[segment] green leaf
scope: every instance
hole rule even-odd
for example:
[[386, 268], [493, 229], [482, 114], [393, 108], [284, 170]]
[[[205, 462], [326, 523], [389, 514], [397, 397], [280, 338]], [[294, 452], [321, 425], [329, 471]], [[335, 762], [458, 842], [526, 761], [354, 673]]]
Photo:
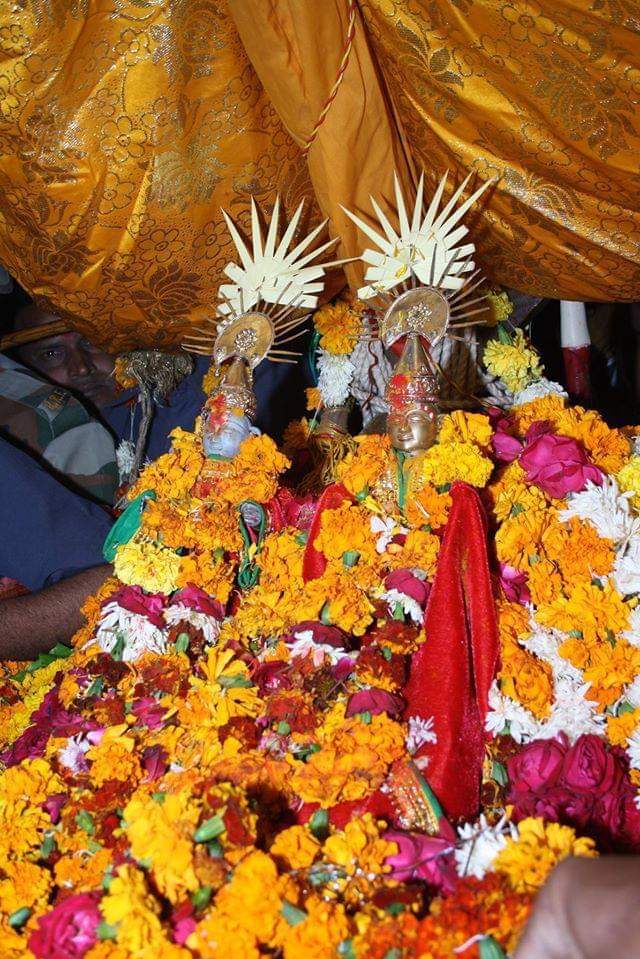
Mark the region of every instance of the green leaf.
[[102, 694], [105, 684], [104, 678], [101, 676], [96, 677], [88, 688], [86, 694], [87, 698], [94, 697], [98, 697]]
[[[66, 659], [73, 653], [72, 649], [60, 643], [57, 643], [48, 653], [40, 653], [36, 660], [28, 665], [23, 673], [32, 673], [49, 665], [59, 659]], [[20, 679], [25, 678], [21, 674]]]
[[501, 322], [497, 328], [497, 336], [498, 340], [501, 344], [508, 345], [513, 345], [513, 340], [511, 335], [506, 328]]
[[385, 911], [390, 915], [395, 917], [402, 913], [406, 911], [406, 904], [399, 902], [389, 903], [385, 908]]
[[23, 907], [10, 914], [8, 921], [9, 926], [14, 929], [19, 929], [26, 923], [30, 916], [32, 911], [29, 907]]
[[370, 490], [367, 484], [360, 492], [356, 494], [356, 499], [360, 502], [364, 501], [369, 495]]
[[316, 839], [323, 841], [329, 835], [329, 820], [328, 811], [323, 809], [319, 809], [312, 816], [309, 824], [310, 830]]
[[186, 653], [189, 647], [190, 640], [188, 634], [182, 631], [178, 636], [175, 642], [175, 649], [179, 652]]
[[96, 930], [97, 938], [102, 941], [115, 939], [117, 934], [117, 928], [115, 925], [111, 925], [103, 921], [98, 926]]
[[117, 631], [116, 636], [116, 641], [111, 651], [111, 657], [116, 661], [122, 661], [125, 640], [124, 633]]
[[616, 644], [616, 639], [615, 635], [612, 630], [608, 629], [606, 631], [606, 641], [614, 648]]
[[104, 876], [101, 884], [103, 889], [108, 892], [108, 890], [114, 877], [113, 878], [112, 866], [110, 865], [107, 869]]
[[281, 735], [289, 735], [291, 732], [291, 728], [289, 724], [285, 721], [280, 721], [276, 727], [276, 732]]
[[253, 686], [253, 683], [247, 678], [240, 674], [233, 676], [219, 676], [217, 679], [218, 684], [225, 689], [240, 688], [249, 688]]
[[215, 858], [221, 858], [224, 851], [222, 846], [219, 840], [215, 839], [210, 842], [206, 844], [208, 853], [210, 857]]
[[402, 959], [402, 950], [397, 947], [391, 947], [385, 954], [384, 959]]
[[522, 503], [516, 503], [511, 509], [509, 515], [512, 518], [517, 516], [524, 512], [525, 508]]
[[195, 832], [193, 838], [196, 843], [207, 843], [221, 835], [225, 830], [225, 825], [221, 815], [217, 814], [212, 817], [201, 824]]
[[330, 607], [330, 603], [326, 602], [323, 606], [320, 615], [320, 620], [323, 624], [328, 626], [331, 625], [330, 612], [329, 614]]
[[79, 828], [86, 832], [89, 836], [95, 834], [95, 826], [91, 814], [85, 810], [81, 810], [76, 815], [75, 820]]
[[296, 544], [300, 546], [306, 546], [308, 538], [308, 531], [301, 531], [296, 535], [295, 540]]
[[502, 948], [492, 936], [486, 936], [479, 942], [479, 951], [480, 959], [506, 959], [506, 954]]
[[391, 662], [393, 654], [391, 649], [389, 647], [383, 646], [380, 651], [387, 662]]
[[635, 711], [635, 707], [626, 701], [620, 704], [617, 711], [617, 716], [623, 715], [628, 713], [632, 713]]
[[293, 905], [285, 899], [280, 910], [282, 915], [290, 926], [296, 926], [307, 919], [307, 913]]
[[57, 847], [55, 838], [53, 834], [49, 834], [44, 838], [40, 848], [40, 858], [46, 859], [55, 851]]
[[571, 630], [567, 633], [570, 637], [579, 639], [583, 639], [583, 634], [581, 630]]
[[396, 602], [394, 606], [393, 611], [392, 617], [394, 621], [398, 621], [403, 622], [405, 618], [404, 609], [402, 603]]
[[166, 796], [166, 792], [160, 791], [151, 794], [152, 799], [160, 804], [164, 803]]
[[357, 714], [361, 722], [367, 725], [371, 724], [372, 720], [372, 715], [370, 711], [367, 711]]
[[207, 906], [211, 898], [212, 892], [212, 886], [205, 885], [194, 892], [191, 896], [191, 901], [196, 911], [201, 911]]
[[357, 959], [356, 954], [353, 948], [352, 939], [344, 940], [338, 945], [337, 953], [340, 959]]
[[348, 550], [343, 554], [342, 559], [343, 565], [347, 568], [351, 568], [355, 566], [358, 562], [360, 558], [360, 552], [356, 550]]
[[491, 778], [501, 786], [507, 786], [509, 782], [506, 766], [499, 762], [495, 761], [492, 763]]
[[535, 554], [532, 554], [528, 556], [528, 561], [530, 565], [534, 565], [538, 564], [541, 560], [540, 556], [539, 556]]

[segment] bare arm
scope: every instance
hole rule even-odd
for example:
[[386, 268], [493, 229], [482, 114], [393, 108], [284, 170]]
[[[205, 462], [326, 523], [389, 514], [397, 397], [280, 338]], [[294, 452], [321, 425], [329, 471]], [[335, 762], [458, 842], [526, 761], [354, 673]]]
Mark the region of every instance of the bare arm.
[[615, 956], [640, 956], [640, 856], [610, 856], [597, 859], [567, 859], [555, 870], [538, 896], [533, 913], [515, 955], [515, 959], [602, 959]]
[[0, 602], [0, 660], [22, 660], [33, 659], [41, 652], [47, 652], [58, 642], [67, 642], [82, 624], [80, 608], [88, 596], [100, 586], [112, 572], [110, 565], [101, 565], [76, 574], [38, 592]]

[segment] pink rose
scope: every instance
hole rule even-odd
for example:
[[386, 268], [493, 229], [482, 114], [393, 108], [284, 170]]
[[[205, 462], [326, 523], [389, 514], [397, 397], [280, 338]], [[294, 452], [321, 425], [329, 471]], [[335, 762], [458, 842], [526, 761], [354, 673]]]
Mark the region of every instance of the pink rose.
[[571, 438], [546, 432], [537, 435], [529, 430], [530, 434], [537, 437], [528, 442], [524, 452], [520, 455], [519, 462], [524, 470], [528, 481], [535, 484], [551, 497], [561, 499], [569, 493], [582, 491], [589, 480], [600, 486], [603, 480], [603, 473], [591, 463], [585, 451], [577, 441]]
[[107, 599], [103, 605], [114, 602], [126, 610], [146, 617], [152, 623], [161, 629], [164, 625], [163, 611], [166, 604], [166, 598], [161, 594], [145, 594], [139, 586], [124, 586], [118, 590]]
[[38, 959], [81, 959], [96, 944], [96, 930], [102, 919], [98, 905], [99, 893], [80, 893], [67, 898], [38, 920], [38, 928], [31, 934], [27, 946]]
[[140, 724], [145, 726], [151, 730], [156, 730], [162, 728], [166, 714], [166, 708], [160, 704], [158, 700], [152, 697], [144, 697], [133, 702], [131, 710]]
[[539, 794], [546, 791], [556, 784], [562, 774], [564, 760], [567, 749], [566, 741], [556, 739], [536, 740], [523, 747], [518, 754], [510, 759], [508, 765], [508, 773], [511, 786], [511, 792], [510, 797], [518, 797], [525, 793], [531, 792]]
[[594, 734], [581, 736], [565, 755], [563, 770], [563, 781], [567, 788], [578, 794], [586, 794], [592, 796], [610, 793], [621, 784], [622, 775], [615, 758], [607, 749], [602, 739]]
[[349, 699], [346, 711], [346, 717], [367, 712], [373, 715], [385, 713], [392, 717], [400, 715], [404, 708], [405, 703], [401, 697], [379, 689], [372, 688], [354, 693]]
[[499, 430], [493, 435], [491, 440], [493, 452], [496, 459], [505, 462], [511, 462], [517, 458], [521, 453], [523, 449], [523, 445], [520, 440], [503, 431]]
[[509, 601], [518, 603], [524, 605], [531, 601], [531, 595], [527, 586], [527, 578], [526, 574], [504, 563], [500, 563], [500, 582], [505, 596]]
[[406, 882], [417, 879], [424, 880], [444, 894], [451, 894], [455, 889], [457, 876], [452, 855], [453, 845], [447, 838], [426, 836], [418, 833], [409, 833], [391, 830], [384, 833], [383, 838], [398, 845], [398, 852], [385, 859], [385, 865], [391, 867], [390, 878], [400, 882]]
[[214, 600], [203, 590], [192, 585], [187, 585], [172, 596], [170, 605], [174, 605], [178, 604], [205, 614], [219, 620], [224, 618], [225, 610], [223, 604], [216, 600]]
[[167, 754], [165, 749], [159, 745], [153, 745], [145, 748], [142, 753], [142, 765], [147, 774], [146, 779], [147, 782], [152, 782], [162, 777], [168, 769]]
[[396, 590], [416, 601], [420, 607], [424, 610], [431, 590], [431, 585], [415, 576], [410, 570], [404, 569], [399, 569], [388, 574], [385, 580], [385, 589], [390, 590]]

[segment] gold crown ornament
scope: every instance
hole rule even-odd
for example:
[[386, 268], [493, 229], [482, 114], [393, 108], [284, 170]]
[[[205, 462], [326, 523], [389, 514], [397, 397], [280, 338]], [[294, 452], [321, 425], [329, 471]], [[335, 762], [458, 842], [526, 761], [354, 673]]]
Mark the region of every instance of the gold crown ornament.
[[358, 290], [359, 297], [378, 308], [377, 334], [386, 348], [402, 355], [388, 382], [386, 396], [389, 405], [388, 430], [393, 447], [410, 454], [429, 447], [435, 439], [437, 428], [439, 383], [438, 372], [442, 372], [431, 352], [444, 338], [460, 339], [456, 331], [479, 322], [470, 318], [487, 312], [485, 293], [474, 295], [485, 279], [473, 261], [474, 243], [463, 242], [469, 230], [460, 221], [472, 205], [492, 183], [487, 181], [457, 207], [471, 176], [466, 178], [447, 203], [440, 209], [447, 178], [444, 174], [427, 208], [424, 201], [424, 174], [420, 179], [413, 209], [410, 216], [396, 175], [394, 179], [398, 228], [394, 228], [373, 197], [371, 202], [382, 232], [349, 211], [344, 211], [376, 247], [364, 249], [360, 259], [366, 264], [365, 285]]
[[225, 414], [255, 418], [256, 408], [252, 371], [265, 359], [282, 363], [296, 363], [301, 353], [284, 347], [304, 334], [308, 311], [317, 307], [319, 293], [323, 290], [326, 270], [345, 261], [318, 263], [317, 259], [339, 239], [330, 240], [313, 249], [313, 244], [328, 222], [322, 222], [301, 240], [293, 245], [305, 202], [299, 205], [279, 242], [280, 201], [278, 197], [264, 238], [256, 204], [251, 200], [251, 244], [247, 245], [229, 216], [222, 212], [239, 255], [240, 263], [228, 263], [224, 272], [232, 282], [220, 285], [217, 312], [183, 342], [183, 347], [191, 352], [211, 356], [221, 379], [205, 407], [211, 428], [220, 431], [225, 428]]

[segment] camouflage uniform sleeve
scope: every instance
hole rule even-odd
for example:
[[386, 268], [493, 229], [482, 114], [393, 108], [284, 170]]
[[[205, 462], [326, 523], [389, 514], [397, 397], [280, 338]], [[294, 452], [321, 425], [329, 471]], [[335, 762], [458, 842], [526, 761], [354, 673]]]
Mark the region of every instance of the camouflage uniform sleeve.
[[44, 460], [67, 481], [101, 502], [112, 503], [118, 480], [113, 437], [104, 426], [92, 418], [79, 401], [63, 388], [47, 383], [34, 374], [4, 358], [0, 368], [0, 430], [22, 447]]

